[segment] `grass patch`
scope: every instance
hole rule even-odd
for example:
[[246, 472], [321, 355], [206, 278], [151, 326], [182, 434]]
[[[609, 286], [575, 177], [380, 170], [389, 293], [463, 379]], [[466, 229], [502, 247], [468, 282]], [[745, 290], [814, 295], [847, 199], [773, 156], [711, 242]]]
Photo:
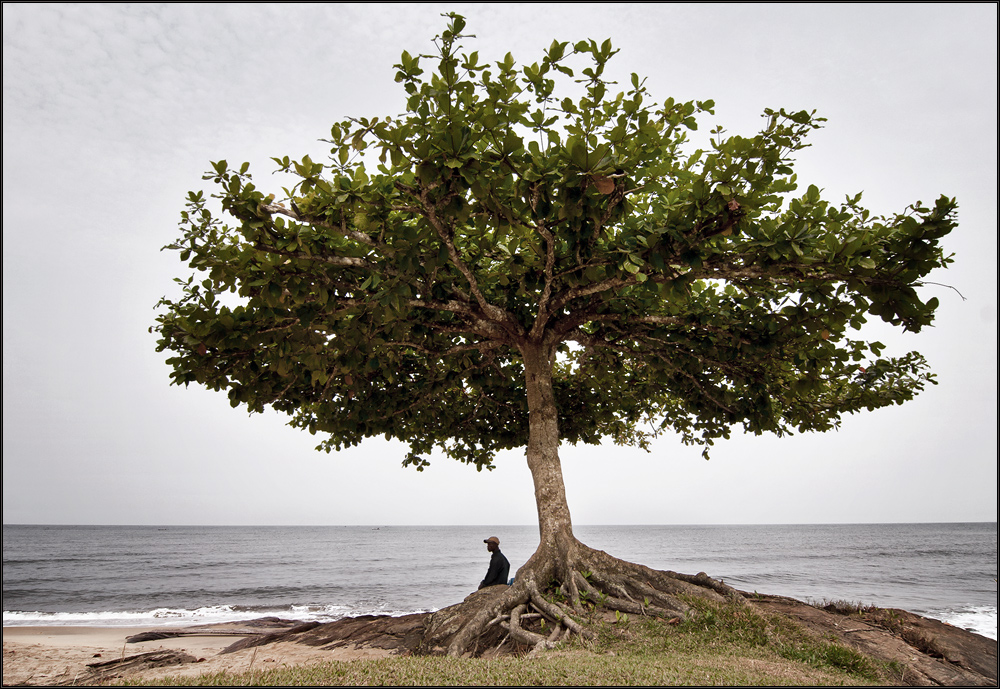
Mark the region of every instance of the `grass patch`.
[[798, 625], [784, 617], [767, 613], [751, 606], [720, 605], [699, 599], [687, 601], [696, 612], [672, 631], [670, 627], [660, 624], [651, 625], [642, 636], [648, 640], [655, 638], [657, 627], [668, 632], [660, 635], [663, 652], [695, 653], [702, 648], [726, 649], [726, 653], [766, 659], [775, 657], [801, 664], [820, 671], [845, 675], [844, 681], [877, 682], [887, 677], [891, 669], [855, 650], [841, 644], [817, 640], [804, 633]]
[[879, 626], [891, 632], [898, 634], [903, 633], [903, 624], [896, 610], [883, 608], [873, 605], [868, 605], [841, 600], [825, 601], [820, 607], [826, 611], [847, 616], [855, 616], [865, 621]]
[[315, 665], [178, 678], [160, 678], [150, 684], [179, 686], [266, 685], [655, 685], [863, 685], [890, 682], [893, 669], [847, 647], [811, 638], [790, 620], [754, 608], [692, 600], [693, 613], [687, 620], [674, 626], [657, 619], [608, 614], [594, 618], [595, 639], [578, 639], [533, 659], [511, 656], [494, 659], [461, 659], [442, 657], [405, 657], [331, 662]]

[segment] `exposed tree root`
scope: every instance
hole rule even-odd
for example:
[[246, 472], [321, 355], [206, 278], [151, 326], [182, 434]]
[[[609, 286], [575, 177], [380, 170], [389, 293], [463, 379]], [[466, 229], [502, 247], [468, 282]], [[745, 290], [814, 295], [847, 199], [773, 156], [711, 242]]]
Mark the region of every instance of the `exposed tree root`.
[[586, 638], [593, 635], [584, 619], [601, 607], [630, 614], [659, 617], [672, 621], [682, 621], [691, 611], [684, 598], [700, 597], [742, 605], [745, 601], [734, 589], [702, 573], [689, 575], [657, 570], [620, 560], [586, 546], [570, 536], [562, 539], [559, 545], [542, 546], [518, 572], [513, 585], [489, 587], [470, 595], [464, 602], [439, 611], [429, 618], [420, 651], [426, 653], [446, 653], [453, 656], [478, 655], [491, 650], [495, 653], [505, 644], [512, 642], [534, 655], [574, 635]]

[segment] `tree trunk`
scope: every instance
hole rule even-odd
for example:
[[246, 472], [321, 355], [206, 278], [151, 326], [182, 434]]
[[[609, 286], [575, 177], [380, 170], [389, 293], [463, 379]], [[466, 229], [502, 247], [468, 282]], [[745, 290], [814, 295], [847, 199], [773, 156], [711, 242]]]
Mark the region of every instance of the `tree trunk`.
[[540, 534], [540, 542], [538, 550], [531, 560], [541, 557], [554, 557], [558, 567], [575, 543], [558, 452], [560, 441], [557, 410], [552, 378], [552, 352], [543, 345], [526, 344], [520, 348], [524, 364], [529, 417], [529, 438], [527, 448], [527, 462], [533, 479]]
[[[553, 647], [558, 634], [592, 634], [575, 618], [584, 616], [587, 606], [601, 605], [622, 612], [680, 620], [690, 608], [681, 596], [706, 596], [718, 601], [740, 599], [736, 591], [702, 573], [694, 576], [657, 571], [618, 559], [580, 543], [574, 537], [558, 453], [559, 443], [558, 416], [553, 386], [553, 348], [537, 343], [522, 343], [520, 349], [524, 365], [529, 415], [527, 462], [533, 478], [538, 517], [540, 542], [537, 550], [517, 572], [513, 586], [488, 587], [469, 596], [464, 602], [430, 615], [419, 651], [425, 653], [445, 652], [453, 656], [481, 653], [480, 643], [505, 645], [508, 638], [519, 644], [533, 646], [535, 650]], [[522, 614], [529, 606], [548, 621], [550, 627], [533, 629], [523, 623]], [[557, 590], [563, 603], [555, 603], [546, 598], [546, 591]]]

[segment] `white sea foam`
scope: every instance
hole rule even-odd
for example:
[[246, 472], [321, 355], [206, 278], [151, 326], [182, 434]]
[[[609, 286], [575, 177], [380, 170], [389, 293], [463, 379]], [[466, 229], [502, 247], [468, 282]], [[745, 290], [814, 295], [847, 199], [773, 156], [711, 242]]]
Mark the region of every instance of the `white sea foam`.
[[998, 612], [995, 606], [978, 606], [955, 611], [946, 611], [933, 616], [952, 625], [996, 640], [998, 636]]
[[330, 605], [324, 606], [291, 606], [279, 609], [260, 608], [251, 610], [222, 605], [193, 609], [159, 608], [154, 610], [133, 612], [116, 611], [94, 612], [60, 612], [56, 613], [38, 612], [3, 611], [3, 626], [87, 626], [125, 627], [142, 626], [183, 626], [243, 621], [268, 617], [278, 617], [303, 621], [329, 622], [348, 616], [375, 615], [397, 616], [433, 610], [391, 610], [376, 606], [351, 608], [347, 606]]

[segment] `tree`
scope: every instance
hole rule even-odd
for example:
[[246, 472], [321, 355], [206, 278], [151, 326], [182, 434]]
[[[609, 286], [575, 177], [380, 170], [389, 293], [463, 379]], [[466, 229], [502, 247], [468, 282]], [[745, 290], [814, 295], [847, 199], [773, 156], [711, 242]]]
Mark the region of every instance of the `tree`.
[[[246, 165], [212, 164], [217, 202], [191, 191], [174, 248], [193, 271], [177, 301], [163, 298], [156, 326], [159, 350], [171, 350], [172, 382], [227, 390], [231, 404], [261, 412], [266, 405], [291, 416], [291, 425], [324, 435], [322, 449], [341, 449], [378, 434], [410, 443], [403, 464], [422, 470], [432, 449], [478, 468], [491, 468], [496, 451], [525, 446], [538, 508], [540, 546], [509, 589], [487, 595], [457, 621], [439, 620], [438, 635], [460, 654], [495, 616], [531, 601], [545, 609], [541, 591], [554, 581], [574, 611], [587, 596], [600, 596], [618, 610], [682, 616], [686, 607], [675, 594], [698, 587], [724, 595], [733, 591], [706, 577], [656, 572], [589, 549], [574, 538], [558, 456], [560, 441], [598, 443], [603, 437], [644, 448], [653, 434], [670, 429], [707, 449], [739, 424], [750, 433], [829, 430], [847, 413], [905, 402], [933, 379], [919, 353], [880, 359], [883, 344], [865, 341], [857, 332], [871, 314], [911, 332], [930, 324], [938, 302], [917, 294], [923, 277], [950, 262], [938, 242], [955, 226], [955, 201], [942, 196], [931, 208], [918, 203], [893, 218], [873, 217], [855, 197], [836, 207], [812, 185], [799, 197], [791, 158], [824, 119], [805, 111], [765, 110], [763, 130], [749, 138], [713, 130], [710, 149], [684, 152], [688, 132], [713, 101], [648, 103], [644, 82], [633, 73], [629, 90], [613, 95], [603, 74], [614, 51], [609, 41], [553, 42], [539, 62], [518, 67], [510, 55], [492, 64], [460, 49], [465, 19], [451, 13], [433, 56], [402, 55], [395, 77], [407, 93], [406, 112], [396, 117], [344, 120], [331, 128], [329, 162], [273, 158], [296, 182], [279, 199], [256, 188]], [[506, 623], [518, 639], [537, 641], [514, 616]], [[542, 610], [580, 632], [558, 608]], [[566, 84], [575, 97], [556, 96], [557, 79]]]

